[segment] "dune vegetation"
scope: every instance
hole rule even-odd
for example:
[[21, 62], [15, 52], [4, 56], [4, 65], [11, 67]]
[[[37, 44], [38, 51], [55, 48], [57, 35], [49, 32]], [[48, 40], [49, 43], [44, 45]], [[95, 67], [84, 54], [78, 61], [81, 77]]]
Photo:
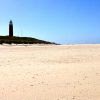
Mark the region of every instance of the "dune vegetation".
[[15, 36], [11, 37], [7, 36], [0, 36], [0, 44], [6, 43], [7, 44], [55, 44], [55, 43], [42, 40], [36, 39], [37, 38], [27, 37], [19, 37]]

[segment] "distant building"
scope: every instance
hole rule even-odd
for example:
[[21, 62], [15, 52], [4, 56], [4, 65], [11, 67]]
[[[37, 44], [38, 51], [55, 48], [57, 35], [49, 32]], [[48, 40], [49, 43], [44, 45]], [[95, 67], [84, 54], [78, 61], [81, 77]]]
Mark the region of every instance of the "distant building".
[[9, 25], [9, 37], [13, 37], [13, 24], [12, 20], [10, 20]]

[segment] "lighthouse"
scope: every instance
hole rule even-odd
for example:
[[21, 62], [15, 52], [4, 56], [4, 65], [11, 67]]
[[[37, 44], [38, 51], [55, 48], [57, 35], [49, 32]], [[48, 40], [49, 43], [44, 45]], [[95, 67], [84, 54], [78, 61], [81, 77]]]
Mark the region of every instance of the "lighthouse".
[[12, 20], [10, 20], [9, 25], [9, 37], [13, 37], [13, 24]]

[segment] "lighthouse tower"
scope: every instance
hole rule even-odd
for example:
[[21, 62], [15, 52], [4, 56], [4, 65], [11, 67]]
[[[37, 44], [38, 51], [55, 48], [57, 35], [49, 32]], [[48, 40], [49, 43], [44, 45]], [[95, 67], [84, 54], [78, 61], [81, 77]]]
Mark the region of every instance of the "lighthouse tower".
[[13, 37], [13, 24], [12, 20], [10, 20], [9, 25], [9, 37]]

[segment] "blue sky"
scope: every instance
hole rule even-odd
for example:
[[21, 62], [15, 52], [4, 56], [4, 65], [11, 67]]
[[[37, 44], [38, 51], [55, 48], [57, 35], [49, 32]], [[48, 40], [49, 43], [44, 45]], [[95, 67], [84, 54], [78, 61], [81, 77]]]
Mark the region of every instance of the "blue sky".
[[55, 42], [64, 44], [71, 43], [100, 43], [100, 0], [0, 0], [0, 35], [7, 35], [8, 33], [8, 28], [9, 20], [12, 19], [14, 24], [14, 35], [21, 36], [35, 37], [37, 38]]

